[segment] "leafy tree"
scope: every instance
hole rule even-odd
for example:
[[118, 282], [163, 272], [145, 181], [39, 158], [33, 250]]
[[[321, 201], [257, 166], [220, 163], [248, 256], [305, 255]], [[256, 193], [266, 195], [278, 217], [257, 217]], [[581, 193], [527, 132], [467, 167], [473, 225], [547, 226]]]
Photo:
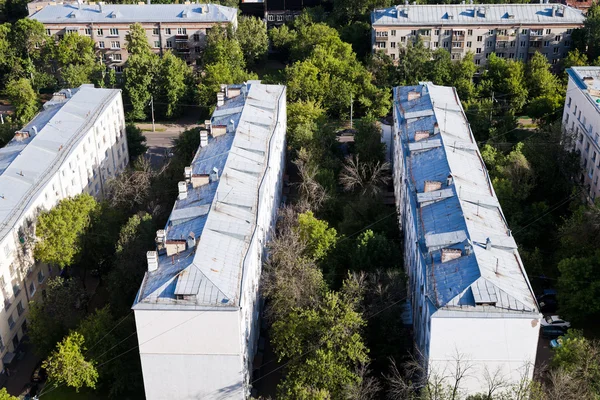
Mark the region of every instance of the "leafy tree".
[[349, 22], [364, 19], [373, 9], [380, 8], [385, 8], [390, 6], [394, 3], [389, 0], [333, 0], [333, 14], [337, 21], [344, 22]]
[[252, 66], [264, 60], [268, 52], [269, 39], [267, 33], [267, 28], [265, 22], [258, 18], [251, 16], [240, 16], [237, 29], [235, 35], [244, 55], [245, 60], [247, 65]]
[[0, 400], [19, 400], [19, 398], [11, 395], [7, 392], [6, 388], [1, 388], [0, 391]]
[[359, 192], [360, 196], [378, 197], [382, 192], [382, 188], [391, 180], [388, 172], [389, 168], [389, 164], [384, 162], [378, 161], [364, 162], [359, 158], [359, 154], [353, 157], [348, 157], [339, 176], [339, 180], [345, 191], [352, 192]]
[[16, 52], [17, 56], [23, 59], [35, 59], [39, 57], [41, 53], [35, 48], [43, 45], [45, 42], [47, 37], [45, 33], [45, 29], [43, 24], [35, 19], [24, 18], [19, 20], [13, 25], [12, 36], [12, 43]]
[[368, 58], [366, 63], [368, 71], [372, 74], [375, 84], [379, 87], [386, 87], [390, 88], [395, 85], [397, 76], [396, 72], [396, 68], [393, 61], [390, 56], [382, 52], [376, 52]]
[[47, 371], [49, 379], [55, 382], [56, 385], [65, 384], [78, 390], [83, 387], [95, 388], [98, 378], [98, 374], [94, 361], [86, 360], [83, 352], [86, 350], [84, 346], [85, 339], [82, 335], [76, 332], [72, 332], [61, 342], [57, 344], [57, 348], [42, 365]]
[[348, 386], [357, 384], [360, 379], [355, 372], [356, 365], [368, 362], [368, 351], [361, 337], [360, 332], [365, 323], [357, 309], [360, 300], [360, 296], [332, 292], [328, 292], [320, 305], [315, 308], [295, 309], [286, 317], [273, 323], [273, 333], [272, 342], [279, 360], [289, 360], [287, 364], [287, 375], [278, 387], [280, 397], [294, 399], [315, 398], [313, 393], [319, 393], [319, 398], [342, 398]]
[[158, 99], [166, 105], [159, 108], [166, 118], [171, 118], [180, 113], [181, 109], [180, 104], [186, 95], [187, 89], [187, 83], [190, 79], [191, 71], [184, 61], [176, 56], [170, 51], [166, 51], [163, 55], [160, 61], [159, 73], [157, 77]]
[[559, 339], [561, 345], [555, 348], [553, 352], [552, 363], [554, 367], [559, 368], [576, 377], [579, 384], [587, 387], [589, 395], [579, 398], [588, 398], [595, 397], [600, 394], [600, 343], [596, 340], [592, 340], [586, 339], [581, 331], [575, 330], [569, 330], [568, 334], [563, 336]]
[[327, 221], [316, 219], [311, 211], [306, 212], [298, 215], [298, 230], [301, 240], [305, 241], [307, 244], [306, 252], [308, 256], [317, 260], [323, 259], [327, 254], [335, 245], [337, 241], [337, 231], [333, 228], [329, 228]]
[[128, 58], [124, 72], [123, 82], [125, 95], [131, 104], [132, 108], [130, 112], [129, 118], [139, 120], [146, 118], [146, 113], [153, 91], [154, 77], [160, 61], [158, 55], [142, 53], [138, 54], [133, 53]]
[[46, 289], [46, 296], [43, 302], [30, 302], [29, 326], [28, 335], [37, 353], [43, 356], [48, 354], [70, 329], [74, 329], [85, 313], [86, 301], [85, 292], [79, 281], [72, 279], [65, 279], [61, 277], [48, 278]]
[[358, 21], [350, 23], [347, 21], [343, 21], [344, 25], [338, 29], [341, 39], [345, 42], [351, 44], [354, 51], [359, 59], [363, 60], [368, 58], [371, 54], [371, 41], [370, 43], [371, 25], [365, 21]]
[[142, 130], [132, 123], [128, 123], [126, 126], [126, 131], [128, 148], [129, 158], [130, 163], [131, 163], [146, 152], [148, 148], [145, 144], [147, 138], [143, 135]]
[[25, 125], [34, 117], [38, 110], [38, 104], [39, 104], [37, 95], [33, 89], [29, 80], [24, 78], [22, 78], [8, 83], [5, 92], [10, 102], [15, 108], [15, 122], [20, 125]]
[[450, 53], [446, 50], [442, 48], [437, 48], [432, 54], [432, 59], [428, 63], [429, 78], [435, 85], [450, 85], [452, 81], [453, 64], [451, 58]]
[[565, 69], [577, 66], [585, 66], [589, 64], [588, 59], [586, 54], [579, 51], [579, 49], [574, 49], [567, 54], [567, 57], [562, 60], [563, 64], [563, 68]]
[[127, 50], [130, 54], [141, 55], [148, 55], [152, 53], [144, 27], [139, 23], [134, 23], [129, 27], [129, 31], [126, 38], [127, 42], [126, 46]]
[[81, 248], [81, 242], [82, 236], [90, 225], [91, 216], [98, 206], [94, 198], [87, 194], [81, 194], [75, 197], [63, 199], [53, 208], [49, 211], [45, 211], [40, 214], [37, 221], [36, 234], [38, 240], [34, 252], [36, 260], [63, 268], [77, 261]]
[[593, 255], [578, 258], [574, 257], [565, 259], [559, 262], [558, 267], [560, 274], [558, 282], [559, 298], [562, 313], [569, 318], [575, 321], [584, 321], [591, 317], [600, 315], [600, 305], [596, 300], [600, 294], [600, 251], [596, 251]]
[[324, 122], [325, 110], [319, 104], [312, 101], [288, 103], [287, 108], [288, 121], [287, 130], [287, 137], [288, 143], [292, 148], [297, 150], [310, 144], [318, 130], [320, 124]]
[[424, 47], [423, 41], [419, 38], [414, 43], [409, 41], [406, 47], [403, 51], [398, 60], [398, 66], [399, 80], [402, 85], [414, 85], [421, 81], [425, 81], [427, 77], [427, 68], [432, 55], [430, 49]]
[[469, 101], [474, 94], [475, 90], [475, 86], [473, 82], [473, 78], [477, 70], [477, 67], [474, 61], [474, 54], [470, 51], [459, 61], [454, 63], [452, 71], [453, 74], [452, 78], [454, 87], [455, 86], [460, 99], [464, 101]]
[[369, 229], [360, 234], [356, 240], [356, 246], [350, 260], [353, 270], [358, 271], [369, 271], [384, 270], [392, 268], [399, 268], [401, 264], [401, 256], [398, 246], [384, 235], [380, 233], [376, 233]]
[[4, 124], [0, 124], [0, 148], [5, 146], [14, 136], [15, 130], [16, 132], [19, 128], [19, 127], [10, 123], [6, 123]]
[[594, 60], [600, 57], [600, 5], [595, 1], [588, 10], [586, 16], [583, 29], [585, 33], [587, 48], [587, 56], [589, 60]]
[[529, 115], [536, 118], [540, 118], [555, 113], [562, 107], [564, 98], [563, 89], [560, 85], [558, 79], [550, 70], [550, 64], [543, 54], [536, 52], [527, 65], [527, 70], [526, 77], [529, 90], [530, 102], [528, 108]]
[[355, 152], [361, 159], [361, 161], [369, 163], [383, 162], [385, 153], [385, 144], [381, 142], [382, 132], [375, 119], [370, 117], [366, 117], [356, 122], [355, 145]]

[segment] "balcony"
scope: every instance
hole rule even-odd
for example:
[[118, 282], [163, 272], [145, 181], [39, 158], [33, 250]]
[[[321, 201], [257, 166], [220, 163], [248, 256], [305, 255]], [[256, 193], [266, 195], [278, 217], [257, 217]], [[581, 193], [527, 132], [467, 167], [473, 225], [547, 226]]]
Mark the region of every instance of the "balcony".
[[189, 40], [189, 36], [186, 34], [179, 34], [175, 35], [175, 41], [178, 42], [188, 42]]
[[386, 40], [388, 40], [388, 36], [376, 36], [376, 42], [388, 41]]
[[186, 54], [190, 53], [190, 49], [188, 48], [176, 48], [175, 50], [177, 53]]

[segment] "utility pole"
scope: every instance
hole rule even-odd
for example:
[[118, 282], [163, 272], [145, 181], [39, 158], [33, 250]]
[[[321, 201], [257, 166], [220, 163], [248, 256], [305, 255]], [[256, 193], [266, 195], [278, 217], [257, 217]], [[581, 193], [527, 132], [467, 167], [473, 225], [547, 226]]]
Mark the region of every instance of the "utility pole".
[[495, 102], [494, 97], [494, 93], [492, 90], [492, 95], [490, 111], [490, 125], [492, 122], [493, 115], [492, 117], [493, 112], [494, 100]]
[[353, 126], [353, 95], [351, 92], [350, 97], [350, 127], [352, 130]]
[[151, 100], [149, 104], [150, 105], [151, 105], [152, 123], [152, 132], [155, 132], [155, 126], [154, 113], [153, 100], [153, 96], [151, 96]]

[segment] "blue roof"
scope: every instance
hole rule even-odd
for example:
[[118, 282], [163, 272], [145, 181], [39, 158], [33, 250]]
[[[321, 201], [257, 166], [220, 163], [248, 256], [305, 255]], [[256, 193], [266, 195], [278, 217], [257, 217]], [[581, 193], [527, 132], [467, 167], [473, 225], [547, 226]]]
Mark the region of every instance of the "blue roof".
[[427, 82], [420, 85], [394, 88], [394, 102], [400, 146], [405, 160], [402, 164], [410, 196], [410, 206], [415, 216], [415, 230], [419, 233], [418, 249], [427, 267], [424, 272], [429, 297], [437, 308], [452, 309], [458, 307], [462, 310], [475, 311], [528, 312], [537, 312], [537, 306], [514, 241], [503, 214], [467, 120], [454, 88], [437, 86]]

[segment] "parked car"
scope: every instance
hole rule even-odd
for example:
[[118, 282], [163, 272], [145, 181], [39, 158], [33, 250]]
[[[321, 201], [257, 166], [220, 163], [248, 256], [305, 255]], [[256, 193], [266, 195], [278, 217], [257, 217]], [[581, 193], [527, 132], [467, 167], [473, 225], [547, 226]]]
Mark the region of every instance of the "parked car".
[[550, 341], [550, 347], [554, 349], [562, 346], [562, 341], [561, 337], [559, 337]]
[[571, 324], [568, 322], [562, 319], [557, 315], [549, 315], [542, 318], [541, 323], [542, 326], [556, 326], [564, 328], [570, 328]]
[[557, 294], [556, 289], [545, 289], [541, 295], [537, 296], [537, 300], [540, 307], [540, 311], [544, 313], [555, 313], [558, 307]]
[[566, 329], [559, 326], [554, 326], [549, 325], [545, 326], [541, 326], [540, 331], [541, 336], [546, 339], [555, 339], [567, 333]]

